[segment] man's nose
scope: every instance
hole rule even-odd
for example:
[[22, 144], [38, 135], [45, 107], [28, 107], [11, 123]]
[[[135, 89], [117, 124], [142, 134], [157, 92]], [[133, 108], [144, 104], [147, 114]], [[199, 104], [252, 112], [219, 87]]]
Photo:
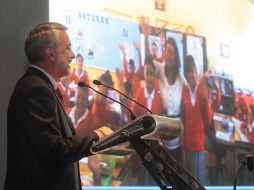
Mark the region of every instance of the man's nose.
[[74, 59], [75, 57], [75, 55], [73, 51], [71, 49], [71, 59]]

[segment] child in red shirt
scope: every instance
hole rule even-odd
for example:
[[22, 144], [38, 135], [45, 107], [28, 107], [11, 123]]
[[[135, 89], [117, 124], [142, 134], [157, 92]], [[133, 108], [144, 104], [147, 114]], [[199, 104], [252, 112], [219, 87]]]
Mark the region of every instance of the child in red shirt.
[[205, 143], [204, 144], [206, 122], [208, 124], [209, 116], [209, 109], [208, 98], [204, 94], [202, 80], [200, 80], [198, 84], [197, 77], [197, 72], [195, 64], [194, 59], [191, 55], [188, 55], [186, 59], [185, 67], [187, 83], [189, 83], [183, 87], [182, 97], [181, 112], [181, 116], [184, 127], [184, 130], [181, 141], [181, 145], [183, 152], [183, 163], [186, 168], [203, 184], [205, 183], [205, 159], [204, 155]]

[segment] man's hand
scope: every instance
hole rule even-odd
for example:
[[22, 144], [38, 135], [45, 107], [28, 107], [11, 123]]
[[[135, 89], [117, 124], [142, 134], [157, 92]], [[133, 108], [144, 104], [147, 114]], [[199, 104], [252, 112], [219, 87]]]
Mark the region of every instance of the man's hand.
[[105, 137], [106, 136], [107, 136], [113, 133], [113, 131], [108, 127], [105, 126], [101, 127], [93, 131], [99, 136], [99, 140]]

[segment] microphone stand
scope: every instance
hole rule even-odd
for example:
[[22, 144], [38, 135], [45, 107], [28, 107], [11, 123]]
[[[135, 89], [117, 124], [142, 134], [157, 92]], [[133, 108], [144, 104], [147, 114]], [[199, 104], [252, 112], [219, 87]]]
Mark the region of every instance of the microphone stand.
[[[140, 127], [139, 122], [135, 122], [130, 126], [131, 131], [125, 130], [127, 131], [116, 131], [114, 136], [111, 138], [108, 144], [114, 145], [114, 142], [119, 141], [118, 143], [129, 141], [132, 147], [137, 153], [141, 159], [142, 163], [158, 185], [162, 190], [166, 190], [170, 189], [177, 190], [205, 190], [205, 188], [189, 173], [170, 155], [164, 147], [160, 145], [159, 141], [155, 140], [141, 139], [142, 133], [138, 133]], [[102, 85], [108, 88], [116, 91], [132, 101], [133, 101], [145, 109], [149, 112], [152, 113], [149, 109], [144, 106], [116, 89], [102, 83], [98, 80], [94, 80], [93, 83], [97, 85]], [[152, 126], [152, 122], [146, 122], [141, 126], [145, 129], [149, 129], [156, 126]], [[132, 111], [123, 104], [117, 101], [117, 102], [122, 105], [129, 110], [132, 115]], [[86, 85], [85, 85], [101, 95], [106, 96]], [[128, 133], [132, 131], [134, 131], [133, 136]], [[108, 141], [106, 139], [101, 143]], [[110, 99], [114, 101], [112, 98], [108, 97]], [[94, 148], [96, 149], [96, 144]]]
[[[173, 158], [163, 146], [159, 142], [163, 133], [163, 126], [167, 122], [158, 117], [162, 116], [148, 115], [136, 119], [136, 120], [115, 132], [111, 135], [106, 138], [99, 141], [94, 144], [91, 149], [93, 153], [108, 154], [112, 151], [109, 149], [123, 145], [123, 147], [130, 148], [128, 145], [121, 144], [129, 141], [131, 148], [135, 150], [142, 161], [142, 163], [146, 169], [150, 174], [158, 185], [162, 190], [166, 190], [170, 189], [177, 190], [204, 190], [205, 188]], [[177, 130], [175, 131], [171, 130], [172, 135], [176, 133], [180, 135], [181, 132]], [[173, 127], [180, 130], [183, 127], [177, 127]], [[153, 136], [146, 136], [153, 133]], [[157, 134], [152, 132], [155, 132], [157, 127]], [[117, 149], [121, 152], [123, 150]]]
[[249, 155], [245, 157], [245, 159], [240, 161], [240, 165], [237, 171], [237, 173], [234, 180], [233, 190], [236, 190], [237, 182], [240, 172], [243, 167], [244, 166], [246, 165], [250, 173], [251, 171], [252, 173], [253, 167], [253, 156]]
[[166, 190], [170, 189], [175, 190], [205, 190], [205, 188], [189, 173], [169, 154], [165, 148], [160, 145], [158, 141], [145, 140], [138, 138], [140, 139], [133, 139], [129, 140], [132, 146], [138, 154], [142, 161], [142, 163], [158, 185], [162, 190]]

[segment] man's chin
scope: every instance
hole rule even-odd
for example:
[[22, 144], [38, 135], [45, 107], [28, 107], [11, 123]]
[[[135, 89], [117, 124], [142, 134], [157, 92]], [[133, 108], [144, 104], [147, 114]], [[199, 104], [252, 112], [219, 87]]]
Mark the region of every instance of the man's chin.
[[65, 77], [69, 75], [70, 74], [70, 70], [69, 69], [67, 70], [61, 74], [61, 76], [59, 78]]
[[69, 64], [67, 69], [66, 70], [66, 74], [65, 72], [66, 76], [70, 74], [70, 67]]

